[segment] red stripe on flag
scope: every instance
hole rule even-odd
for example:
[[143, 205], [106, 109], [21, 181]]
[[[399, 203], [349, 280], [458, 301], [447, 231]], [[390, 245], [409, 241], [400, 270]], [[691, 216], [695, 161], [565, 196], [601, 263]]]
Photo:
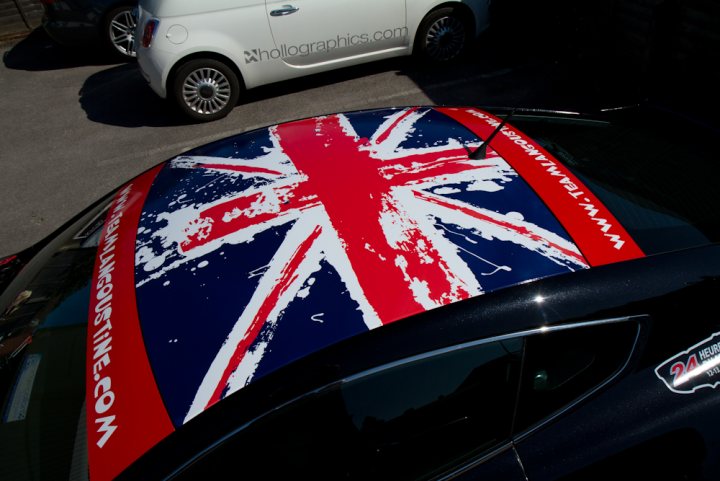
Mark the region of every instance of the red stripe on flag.
[[413, 191], [416, 197], [435, 204], [462, 212], [466, 215], [510, 231], [534, 241], [543, 243], [549, 247], [556, 250], [564, 255], [575, 259], [582, 264], [586, 263], [584, 258], [579, 254], [563, 247], [531, 231], [524, 226], [520, 226], [504, 221], [497, 220], [483, 213], [465, 206], [456, 205], [440, 197], [423, 192]]
[[143, 205], [151, 185], [162, 166], [158, 166], [135, 179], [118, 191], [108, 212], [96, 258], [89, 310], [86, 381], [87, 431], [90, 478], [94, 481], [102, 481], [114, 478], [161, 440], [170, 434], [174, 429], [160, 396], [146, 353], [136, 306], [134, 275], [136, 234]]
[[284, 202], [272, 208], [274, 210], [260, 211], [257, 206], [269, 204], [264, 193], [256, 193], [227, 201], [204, 210], [190, 226], [185, 229], [186, 237], [179, 245], [181, 252], [186, 253], [193, 249], [257, 224], [270, 221], [293, 211], [306, 209], [318, 204], [311, 195], [306, 195], [296, 200], [295, 185], [292, 186], [274, 189], [274, 194]]
[[383, 132], [378, 135], [375, 141], [375, 144], [380, 144], [386, 140], [397, 126], [405, 119], [418, 110], [418, 107], [408, 109], [400, 116]]
[[[305, 175], [304, 185], [308, 192], [313, 192], [326, 211], [342, 243], [345, 252], [366, 298], [377, 314], [382, 323], [389, 323], [426, 310], [413, 290], [413, 282], [422, 282], [428, 298], [439, 306], [471, 295], [461, 280], [456, 277], [428, 236], [404, 211], [402, 206], [392, 193], [394, 188], [405, 187], [407, 180], [398, 175], [384, 176], [384, 167], [397, 166], [396, 161], [388, 166], [362, 147], [361, 141], [348, 134], [343, 128], [339, 115], [279, 125], [277, 129], [279, 144], [301, 174]], [[432, 164], [448, 155], [443, 150], [429, 155], [406, 155], [403, 161], [408, 165], [419, 164]], [[447, 166], [448, 175], [470, 168], [451, 164]], [[394, 223], [396, 231], [389, 237], [383, 223]], [[432, 176], [440, 175], [439, 170], [433, 169]], [[422, 177], [412, 175], [413, 179], [419, 181]]]
[[[644, 253], [618, 221], [593, 193], [574, 175], [548, 152], [528, 137], [507, 123], [491, 142], [491, 146], [531, 187], [550, 209], [572, 238], [590, 264], [596, 266], [643, 257]], [[463, 108], [438, 108], [437, 110], [452, 118], [465, 126], [481, 139], [487, 139], [501, 122], [497, 117], [477, 109]]]
[[232, 356], [230, 361], [224, 370], [220, 381], [216, 387], [206, 409], [222, 399], [230, 378], [242, 361], [251, 345], [255, 342], [271, 312], [277, 305], [281, 297], [298, 277], [297, 269], [306, 257], [310, 249], [323, 231], [318, 225], [306, 240], [300, 244], [283, 270], [271, 293], [265, 299]]

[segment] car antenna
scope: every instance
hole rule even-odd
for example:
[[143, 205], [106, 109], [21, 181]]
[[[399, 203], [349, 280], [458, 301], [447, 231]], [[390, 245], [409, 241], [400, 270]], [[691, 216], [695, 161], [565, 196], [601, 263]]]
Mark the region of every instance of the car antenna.
[[487, 154], [487, 148], [490, 143], [493, 139], [502, 129], [505, 125], [508, 120], [512, 117], [516, 110], [514, 107], [511, 111], [502, 121], [486, 140], [482, 144], [482, 145], [468, 155], [469, 158], [475, 160], [482, 160], [486, 158]]

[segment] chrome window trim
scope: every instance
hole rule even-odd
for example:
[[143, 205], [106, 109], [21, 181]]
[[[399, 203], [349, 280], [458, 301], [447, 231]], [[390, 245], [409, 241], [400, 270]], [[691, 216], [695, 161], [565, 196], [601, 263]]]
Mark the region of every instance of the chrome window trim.
[[[626, 370], [636, 350], [640, 338], [641, 322], [650, 318], [646, 315], [640, 315], [638, 316], [631, 316], [623, 319], [627, 322], [635, 321], [637, 325], [635, 336], [630, 350], [627, 354], [625, 361], [615, 372], [602, 382], [568, 404], [539, 421], [525, 430], [513, 436], [512, 440], [514, 444], [521, 442], [542, 428], [601, 390], [616, 379], [620, 374]], [[518, 405], [516, 403], [516, 410]]]
[[[440, 477], [432, 478], [432, 481], [448, 481], [471, 470], [503, 452], [509, 447], [513, 447], [518, 463], [524, 473], [524, 466], [515, 445], [531, 435], [605, 387], [624, 372], [636, 350], [640, 335], [642, 321], [650, 318], [646, 315], [636, 315], [595, 321], [591, 321], [538, 328], [461, 344], [453, 347], [435, 351], [436, 355], [441, 351], [441, 353], [452, 352], [456, 346], [457, 349], [473, 347], [486, 343], [500, 341], [518, 337], [526, 337], [534, 335], [571, 330], [577, 328], [591, 327], [626, 322], [635, 322], [637, 326], [635, 338], [622, 366], [604, 381], [560, 409], [552, 413], [527, 429], [512, 437], [509, 442], [504, 443], [477, 458], [471, 460], [454, 470]], [[518, 403], [514, 406], [517, 411]], [[414, 358], [422, 358], [420, 355]]]
[[564, 331], [572, 329], [640, 320], [647, 316], [628, 316], [595, 321], [588, 321], [579, 323], [565, 324], [553, 326], [545, 326], [528, 330], [471, 341], [431, 351], [388, 363], [339, 380], [325, 386], [321, 389], [332, 386], [339, 383], [345, 383], [354, 381], [387, 370], [429, 358], [493, 342], [498, 342], [512, 339], [520, 337], [525, 337], [533, 335]]

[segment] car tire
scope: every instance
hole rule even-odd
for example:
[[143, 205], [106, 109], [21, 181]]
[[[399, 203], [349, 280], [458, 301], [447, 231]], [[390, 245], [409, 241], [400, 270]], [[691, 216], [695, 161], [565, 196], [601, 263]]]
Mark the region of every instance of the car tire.
[[447, 62], [458, 58], [464, 51], [471, 37], [472, 26], [455, 7], [444, 7], [431, 12], [423, 19], [416, 33], [414, 51], [421, 59], [435, 63]]
[[135, 41], [135, 32], [137, 24], [137, 11], [136, 7], [129, 5], [112, 8], [105, 16], [105, 20], [103, 23], [103, 37], [110, 52], [118, 58], [125, 60], [129, 60], [136, 57]]
[[212, 59], [196, 59], [187, 62], [178, 69], [174, 77], [172, 88], [175, 101], [184, 114], [197, 121], [212, 121], [225, 117], [236, 105], [240, 95], [241, 85], [236, 73], [223, 62]]

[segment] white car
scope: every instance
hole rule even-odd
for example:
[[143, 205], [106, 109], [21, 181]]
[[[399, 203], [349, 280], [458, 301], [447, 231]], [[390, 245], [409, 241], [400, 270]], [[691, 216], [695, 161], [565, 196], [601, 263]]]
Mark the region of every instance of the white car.
[[172, 98], [186, 114], [197, 120], [206, 121], [224, 117], [234, 107], [242, 90], [269, 83], [376, 60], [415, 53], [430, 61], [441, 62], [453, 59], [461, 53], [470, 40], [487, 28], [489, 0], [204, 0], [140, 0], [137, 57], [143, 75], [158, 95]]

